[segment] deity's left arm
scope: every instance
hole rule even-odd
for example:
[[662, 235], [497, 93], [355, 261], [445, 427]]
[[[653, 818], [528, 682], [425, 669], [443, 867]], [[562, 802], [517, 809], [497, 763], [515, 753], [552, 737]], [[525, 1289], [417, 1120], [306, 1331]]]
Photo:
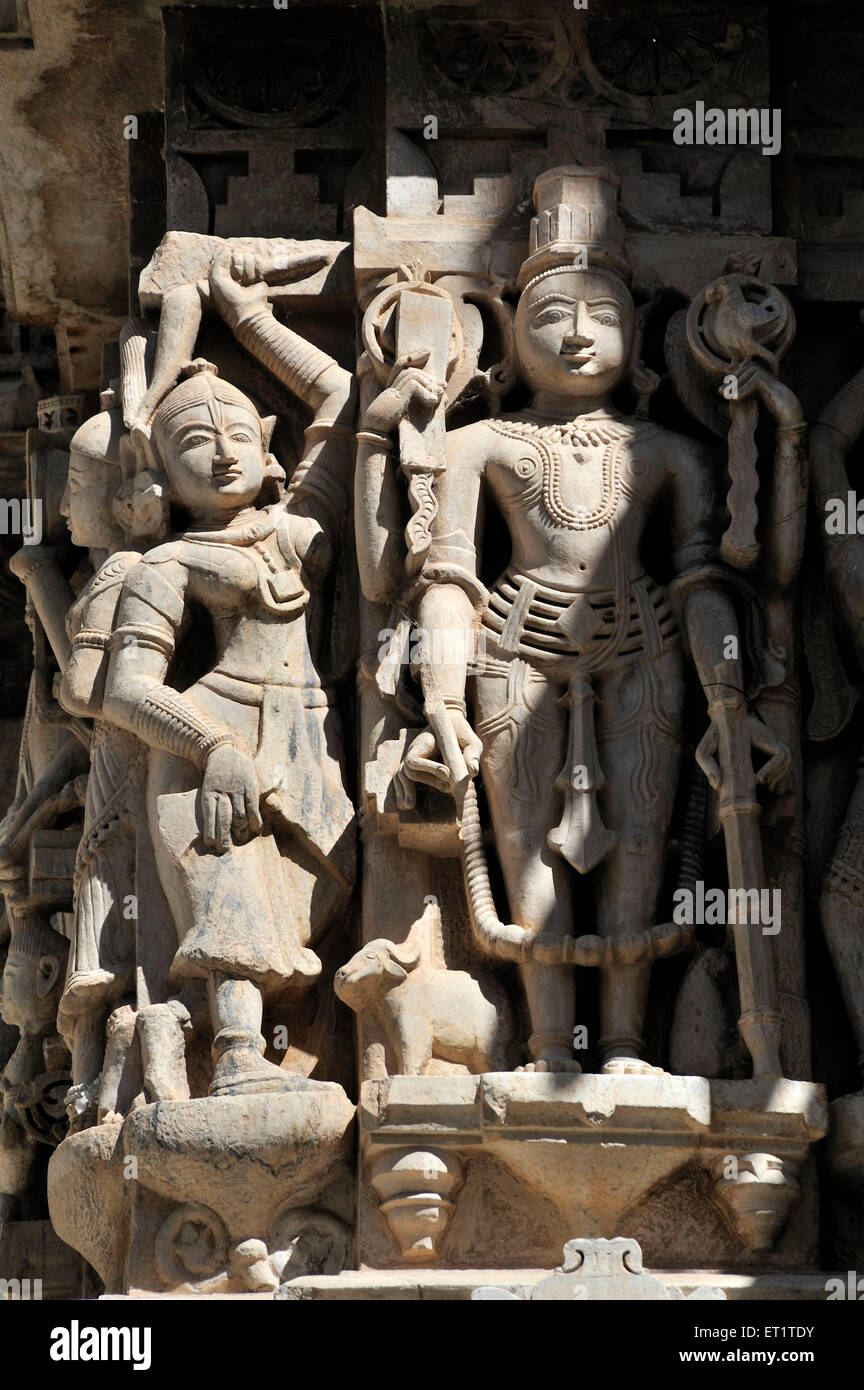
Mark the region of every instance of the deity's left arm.
[[719, 695], [736, 693], [743, 702], [745, 688], [738, 619], [729, 588], [724, 585], [724, 568], [718, 560], [717, 529], [717, 491], [714, 479], [714, 460], [702, 446], [676, 436], [673, 440], [670, 465], [674, 583], [673, 591], [677, 596], [690, 651], [710, 707]]
[[782, 595], [796, 583], [804, 551], [808, 490], [808, 463], [806, 429], [802, 407], [795, 393], [776, 378], [762, 373], [761, 393], [776, 424], [776, 443], [769, 485], [770, 500], [763, 520], [761, 577], [765, 587]]
[[[724, 567], [716, 561], [714, 530], [716, 496], [711, 455], [689, 440], [677, 439], [672, 454], [671, 473], [673, 510], [673, 564], [677, 574], [674, 584], [692, 657], [707, 700], [710, 726], [696, 755], [716, 789], [734, 800], [739, 785], [752, 781], [752, 771], [744, 771], [744, 757], [750, 765], [748, 745], [770, 755], [755, 780], [777, 785], [790, 767], [790, 751], [748, 706], [738, 618]], [[737, 749], [730, 764], [730, 748]], [[712, 756], [718, 750], [719, 767]]]

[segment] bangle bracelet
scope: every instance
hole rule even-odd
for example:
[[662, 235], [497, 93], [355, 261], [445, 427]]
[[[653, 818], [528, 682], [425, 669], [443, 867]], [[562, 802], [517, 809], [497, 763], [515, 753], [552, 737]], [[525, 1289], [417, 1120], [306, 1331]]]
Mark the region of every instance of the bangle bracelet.
[[384, 451], [391, 451], [393, 446], [390, 437], [381, 433], [369, 430], [362, 430], [357, 432], [356, 437], [358, 443], [366, 443], [373, 444]]

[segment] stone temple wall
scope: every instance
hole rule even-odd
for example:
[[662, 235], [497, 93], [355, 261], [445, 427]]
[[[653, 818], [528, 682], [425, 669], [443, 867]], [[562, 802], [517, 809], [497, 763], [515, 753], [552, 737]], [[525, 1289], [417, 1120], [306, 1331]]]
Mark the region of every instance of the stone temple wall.
[[864, 36], [856, 6], [827, 0], [511, 0], [195, 3], [178, 0], [0, 0], [0, 793], [0, 1090], [0, 1281], [42, 1280], [43, 1297], [431, 1298], [823, 1298], [831, 1277], [864, 1261], [864, 715], [864, 556], [858, 496], [864, 404], [860, 310], [864, 300]]

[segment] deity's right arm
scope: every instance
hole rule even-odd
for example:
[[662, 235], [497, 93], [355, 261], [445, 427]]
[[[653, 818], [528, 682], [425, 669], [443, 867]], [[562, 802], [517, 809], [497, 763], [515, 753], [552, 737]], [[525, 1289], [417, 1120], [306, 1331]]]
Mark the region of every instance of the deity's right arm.
[[439, 691], [446, 703], [464, 706], [465, 685], [474, 639], [489, 594], [478, 576], [478, 547], [481, 537], [482, 484], [486, 466], [489, 430], [483, 421], [448, 434], [447, 468], [437, 483], [438, 513], [434, 523], [430, 547], [415, 588], [417, 625], [428, 644]]
[[110, 721], [136, 735], [150, 747], [184, 757], [203, 770], [212, 751], [220, 745], [234, 742], [230, 730], [202, 711], [183, 694], [163, 683], [183, 618], [188, 572], [178, 560], [151, 563], [146, 557], [127, 576], [120, 601], [116, 625], [111, 641], [111, 654], [105, 689], [104, 715]]

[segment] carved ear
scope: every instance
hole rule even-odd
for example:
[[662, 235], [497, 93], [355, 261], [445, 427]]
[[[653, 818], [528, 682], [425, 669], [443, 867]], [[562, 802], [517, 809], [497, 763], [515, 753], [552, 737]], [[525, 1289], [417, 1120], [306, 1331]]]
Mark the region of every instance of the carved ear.
[[398, 981], [401, 981], [407, 978], [407, 972], [397, 963], [390, 959], [385, 959], [383, 969], [383, 973]]
[[39, 960], [37, 967], [36, 993], [38, 998], [44, 998], [48, 996], [58, 979], [60, 966], [57, 957], [52, 955], [44, 955]]
[[167, 478], [159, 472], [145, 471], [121, 486], [114, 503], [115, 513], [131, 539], [161, 538], [169, 531], [170, 511]]
[[273, 454], [268, 452], [265, 456], [265, 478], [274, 480], [279, 483], [284, 485], [286, 478], [285, 472], [281, 465]]
[[273, 415], [261, 418], [262, 440], [265, 451], [268, 450], [272, 436], [277, 420], [277, 416]]

